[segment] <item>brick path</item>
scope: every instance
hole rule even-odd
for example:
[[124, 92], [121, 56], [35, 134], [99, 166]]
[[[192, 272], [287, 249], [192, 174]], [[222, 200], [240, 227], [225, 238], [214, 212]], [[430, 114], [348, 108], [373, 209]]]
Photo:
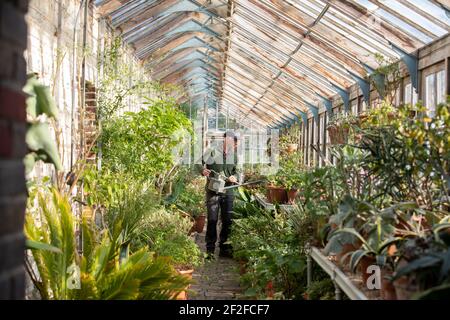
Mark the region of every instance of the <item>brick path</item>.
[[[228, 300], [239, 299], [239, 295], [242, 293], [239, 283], [238, 263], [232, 259], [219, 257], [218, 256], [219, 249], [217, 248], [215, 253], [216, 259], [210, 261], [206, 261], [203, 266], [194, 271], [193, 278], [194, 282], [191, 286], [188, 295], [188, 300]], [[205, 231], [200, 234], [195, 235], [197, 244], [198, 244], [202, 251], [205, 251]]]

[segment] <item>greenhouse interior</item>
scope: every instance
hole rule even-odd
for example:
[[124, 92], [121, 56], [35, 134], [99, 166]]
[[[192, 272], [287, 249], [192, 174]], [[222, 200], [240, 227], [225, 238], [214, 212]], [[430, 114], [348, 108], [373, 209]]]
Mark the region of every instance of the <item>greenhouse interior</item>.
[[296, 300], [450, 300], [450, 2], [446, 0], [2, 0], [0, 9], [0, 300]]

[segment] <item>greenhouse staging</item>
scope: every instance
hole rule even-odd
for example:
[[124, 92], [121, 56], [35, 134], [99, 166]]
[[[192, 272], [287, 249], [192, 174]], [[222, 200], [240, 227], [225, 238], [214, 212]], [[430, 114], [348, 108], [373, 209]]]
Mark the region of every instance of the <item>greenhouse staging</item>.
[[450, 300], [450, 2], [446, 0], [2, 0], [0, 10], [0, 299], [26, 301], [67, 300], [159, 300], [144, 310], [157, 310], [159, 305], [179, 316], [205, 317], [242, 315], [275, 316], [275, 303], [320, 309], [317, 300], [338, 300], [347, 308], [351, 300], [371, 300], [370, 304], [396, 300]]

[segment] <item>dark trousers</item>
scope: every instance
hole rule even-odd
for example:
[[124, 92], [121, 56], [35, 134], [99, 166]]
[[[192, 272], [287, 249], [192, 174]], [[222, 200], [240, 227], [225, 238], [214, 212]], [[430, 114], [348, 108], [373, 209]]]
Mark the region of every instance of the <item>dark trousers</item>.
[[221, 216], [222, 228], [220, 234], [220, 250], [231, 250], [230, 246], [225, 244], [229, 236], [232, 220], [232, 215], [234, 196], [233, 194], [217, 194], [208, 190], [206, 192], [207, 220], [207, 229], [205, 238], [207, 251], [212, 252], [215, 250], [215, 246], [217, 239], [217, 226], [219, 211], [220, 209]]

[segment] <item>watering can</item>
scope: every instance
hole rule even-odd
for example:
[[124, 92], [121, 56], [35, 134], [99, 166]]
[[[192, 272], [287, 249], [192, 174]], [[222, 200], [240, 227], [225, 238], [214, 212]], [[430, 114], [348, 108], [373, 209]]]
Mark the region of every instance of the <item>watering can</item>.
[[226, 190], [240, 187], [241, 186], [259, 183], [264, 181], [260, 180], [248, 182], [241, 184], [234, 184], [229, 186], [225, 186], [226, 182], [226, 177], [223, 175], [211, 169], [211, 173], [209, 177], [208, 189], [211, 191], [222, 194], [226, 192]]

